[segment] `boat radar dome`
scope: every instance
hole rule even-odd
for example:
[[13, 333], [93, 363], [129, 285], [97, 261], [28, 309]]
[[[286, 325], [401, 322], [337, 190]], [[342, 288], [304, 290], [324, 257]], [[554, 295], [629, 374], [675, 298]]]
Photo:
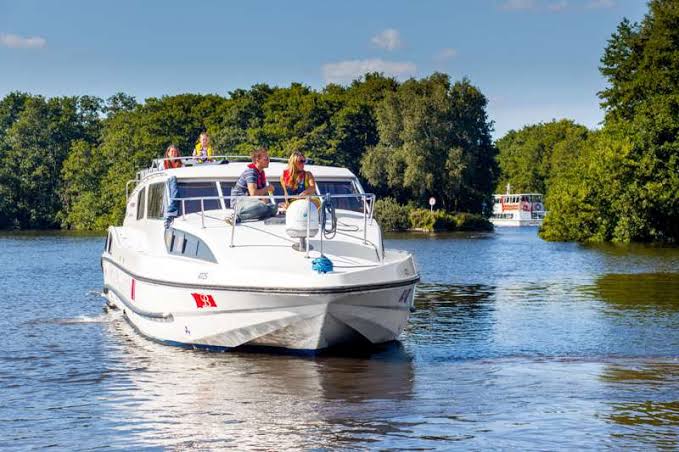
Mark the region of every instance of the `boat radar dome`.
[[319, 223], [318, 210], [314, 203], [309, 202], [305, 199], [301, 199], [291, 203], [286, 212], [286, 233], [292, 238], [300, 238], [300, 244], [292, 245], [296, 250], [303, 251], [306, 247], [305, 240], [307, 236], [307, 225], [309, 237], [315, 236], [319, 229]]

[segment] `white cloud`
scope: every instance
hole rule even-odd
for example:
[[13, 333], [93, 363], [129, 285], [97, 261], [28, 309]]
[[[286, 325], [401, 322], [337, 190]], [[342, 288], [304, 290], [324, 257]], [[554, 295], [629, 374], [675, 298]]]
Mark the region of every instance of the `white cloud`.
[[378, 47], [391, 51], [401, 47], [402, 44], [398, 30], [389, 28], [390, 29], [386, 29], [371, 39], [371, 42]]
[[554, 12], [559, 12], [564, 10], [568, 8], [569, 5], [567, 0], [561, 0], [561, 1], [548, 5], [548, 9]]
[[402, 78], [412, 76], [416, 73], [416, 65], [411, 62], [406, 62], [386, 61], [379, 59], [367, 59], [365, 60], [351, 60], [325, 64], [322, 68], [324, 78], [327, 83], [348, 83], [363, 76], [364, 74], [372, 72], [379, 72], [383, 73], [387, 76], [392, 76], [398, 78]]
[[457, 50], [453, 48], [445, 48], [441, 50], [435, 55], [435, 61], [440, 62], [444, 62], [456, 57], [458, 54]]
[[10, 48], [42, 48], [46, 47], [47, 43], [46, 39], [41, 37], [24, 37], [12, 34], [0, 34], [0, 45]]
[[537, 6], [535, 0], [506, 0], [500, 7], [501, 9], [506, 10], [526, 10], [533, 9]]
[[587, 6], [587, 7], [591, 9], [600, 8], [611, 8], [615, 6], [615, 1], [613, 0], [590, 0], [590, 1]]

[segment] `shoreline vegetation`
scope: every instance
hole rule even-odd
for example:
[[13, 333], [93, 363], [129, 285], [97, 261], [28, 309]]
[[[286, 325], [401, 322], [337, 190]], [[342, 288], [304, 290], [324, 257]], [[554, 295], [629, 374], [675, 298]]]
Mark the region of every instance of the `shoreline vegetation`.
[[[679, 6], [675, 0], [650, 0], [646, 17], [638, 24], [623, 20], [607, 42], [599, 69], [607, 84], [599, 94], [606, 117], [597, 131], [566, 119], [530, 125], [493, 141], [486, 96], [467, 78], [456, 81], [441, 73], [402, 82], [373, 72], [346, 86], [330, 84], [317, 91], [296, 82], [285, 88], [259, 84], [230, 92], [228, 96], [188, 94], [149, 98], [142, 103], [122, 92], [105, 100], [92, 96], [46, 97], [13, 91], [0, 100], [0, 230], [34, 229], [105, 230], [110, 224], [120, 224], [124, 216], [126, 182], [173, 143], [188, 156], [200, 132], [208, 132], [217, 153], [248, 154], [254, 146], [268, 146], [271, 156], [284, 157], [299, 149], [318, 164], [348, 167], [359, 177], [366, 190], [377, 194], [376, 216], [386, 230], [488, 230], [493, 192], [504, 192], [508, 182], [514, 192], [543, 192], [548, 213], [539, 235], [551, 241], [679, 243]], [[424, 209], [430, 196], [436, 197], [438, 210]]]

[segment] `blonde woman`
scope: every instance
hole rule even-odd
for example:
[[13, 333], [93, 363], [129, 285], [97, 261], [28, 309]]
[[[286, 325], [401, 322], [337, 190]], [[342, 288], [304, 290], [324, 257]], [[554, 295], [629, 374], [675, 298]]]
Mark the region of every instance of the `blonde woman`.
[[194, 149], [192, 156], [201, 162], [205, 161], [209, 157], [213, 157], [214, 153], [213, 149], [210, 143], [209, 135], [205, 132], [200, 134], [197, 144]]
[[[299, 151], [293, 152], [288, 161], [288, 167], [283, 172], [280, 178], [280, 182], [283, 188], [286, 204], [287, 207], [291, 202], [295, 200], [294, 196], [304, 196], [316, 193], [316, 186], [314, 177], [310, 172], [305, 170], [306, 157]], [[311, 201], [318, 205], [318, 200], [314, 198]]]

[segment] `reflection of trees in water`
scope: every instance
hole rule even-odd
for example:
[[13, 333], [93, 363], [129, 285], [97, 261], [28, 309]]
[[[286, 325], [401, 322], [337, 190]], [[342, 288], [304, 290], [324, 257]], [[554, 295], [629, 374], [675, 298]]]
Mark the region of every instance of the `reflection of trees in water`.
[[636, 274], [607, 274], [598, 278], [593, 286], [585, 289], [591, 291], [594, 296], [616, 307], [623, 309], [633, 309], [654, 308], [672, 310], [679, 310], [679, 273], [640, 273]]
[[361, 423], [369, 431], [375, 424], [387, 429], [400, 429], [398, 425], [390, 426], [390, 419], [396, 417], [401, 403], [410, 399], [413, 393], [414, 373], [410, 357], [399, 343], [392, 343], [357, 356], [344, 351], [340, 356], [328, 355], [313, 357], [237, 352], [217, 353], [183, 349], [157, 344], [141, 337], [123, 322], [114, 322], [111, 331], [121, 346], [112, 352], [111, 359], [128, 368], [116, 381], [108, 381], [101, 398], [111, 404], [112, 418], [126, 420], [120, 429], [134, 431], [136, 443], [178, 447], [258, 447], [266, 449], [298, 448], [316, 444], [321, 447], [334, 447], [355, 437]]
[[493, 302], [494, 298], [494, 287], [482, 285], [462, 285], [418, 284], [416, 292], [415, 305], [417, 309], [415, 313], [411, 318], [407, 332], [416, 339], [424, 337], [428, 340], [439, 342], [447, 342], [453, 337], [459, 337], [468, 340], [478, 339], [478, 335], [487, 335], [493, 325], [491, 317], [494, 310]]
[[679, 365], [675, 362], [649, 362], [631, 367], [620, 364], [610, 364], [599, 378], [606, 383], [612, 391], [612, 398], [623, 401], [610, 402], [611, 412], [607, 417], [611, 423], [625, 427], [624, 431], [616, 431], [611, 435], [613, 440], [620, 440], [622, 445], [629, 442], [646, 444], [655, 448], [666, 448], [676, 450], [679, 445], [679, 378]]

